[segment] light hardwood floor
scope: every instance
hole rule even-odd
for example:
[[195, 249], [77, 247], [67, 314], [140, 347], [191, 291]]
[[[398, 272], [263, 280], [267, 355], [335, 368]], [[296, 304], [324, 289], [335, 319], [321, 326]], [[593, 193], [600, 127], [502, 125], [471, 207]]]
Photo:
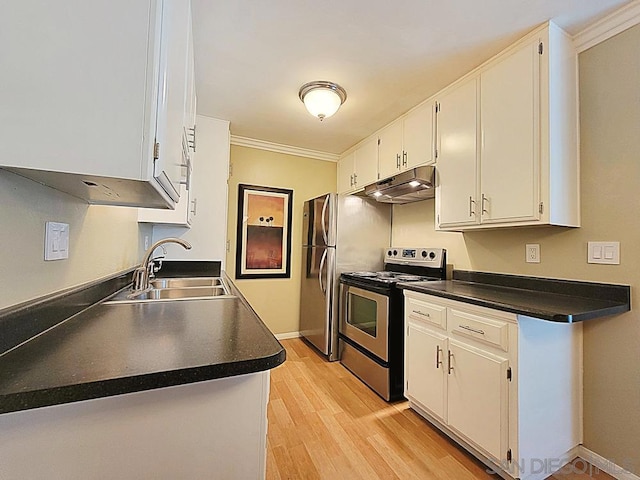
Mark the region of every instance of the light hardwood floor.
[[[457, 446], [409, 408], [407, 402], [387, 403], [379, 397], [337, 362], [327, 362], [300, 339], [281, 341], [287, 352], [287, 359], [284, 364], [271, 371], [271, 389], [268, 409], [267, 480], [292, 479], [400, 479], [441, 480], [494, 479], [500, 478], [486, 472], [486, 467]], [[568, 480], [595, 478], [599, 480], [612, 479], [608, 474], [598, 473], [593, 475], [557, 474], [549, 479]]]

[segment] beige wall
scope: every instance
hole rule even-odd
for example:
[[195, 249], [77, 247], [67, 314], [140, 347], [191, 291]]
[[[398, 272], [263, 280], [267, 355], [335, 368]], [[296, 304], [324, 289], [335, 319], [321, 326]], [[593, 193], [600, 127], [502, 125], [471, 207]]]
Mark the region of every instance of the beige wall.
[[[122, 207], [89, 206], [82, 201], [11, 173], [0, 170], [0, 242], [0, 255], [0, 309], [56, 291], [81, 284], [129, 268], [140, 261], [143, 232], [151, 236], [150, 228], [139, 228], [137, 222], [137, 209]], [[45, 221], [56, 221], [70, 224], [70, 254], [67, 260], [44, 261]]]
[[[433, 228], [434, 206], [432, 201], [394, 207], [393, 242], [398, 245], [445, 246], [455, 268], [623, 284], [632, 286], [632, 307], [640, 305], [640, 56], [640, 25], [580, 54], [581, 162], [582, 228], [542, 227], [462, 233], [436, 233]], [[640, 312], [635, 308], [628, 314], [585, 322], [584, 418], [585, 446], [615, 463], [640, 475]], [[587, 241], [619, 241], [621, 245], [621, 265], [615, 266], [586, 264]], [[541, 264], [525, 264], [525, 243], [540, 243]]]
[[[227, 254], [226, 265], [227, 272], [272, 332], [276, 334], [299, 331], [299, 306], [302, 230], [302, 212], [304, 201], [326, 193], [336, 191], [336, 163], [323, 161], [231, 145], [231, 176], [229, 180], [228, 235], [230, 242], [230, 250]], [[251, 279], [235, 280], [236, 237], [237, 219], [237, 199], [239, 183], [289, 189], [293, 189], [291, 268], [291, 277], [287, 279]]]

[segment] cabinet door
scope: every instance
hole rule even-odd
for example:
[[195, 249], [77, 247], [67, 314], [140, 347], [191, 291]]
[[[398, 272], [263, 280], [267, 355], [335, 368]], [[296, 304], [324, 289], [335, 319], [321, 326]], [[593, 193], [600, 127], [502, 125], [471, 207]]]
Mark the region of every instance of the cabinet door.
[[338, 193], [346, 193], [355, 189], [354, 185], [353, 176], [355, 169], [355, 152], [353, 152], [348, 155], [340, 159], [337, 166], [337, 187]]
[[379, 135], [379, 146], [378, 151], [380, 180], [393, 175], [401, 170], [402, 158], [402, 151], [403, 129], [402, 119], [398, 119], [381, 131]]
[[405, 345], [405, 395], [410, 397], [419, 403], [440, 419], [445, 419], [446, 392], [444, 387], [446, 378], [446, 337], [433, 332], [416, 322], [408, 321]]
[[539, 101], [539, 65], [538, 40], [517, 51], [482, 73], [480, 81], [481, 147], [481, 181], [482, 223], [538, 220], [539, 186]]
[[447, 387], [448, 403], [448, 425], [479, 447], [496, 460], [505, 459], [508, 446], [508, 383], [507, 376], [508, 360], [449, 338]]
[[434, 163], [434, 112], [433, 103], [430, 102], [422, 105], [408, 114], [404, 119], [403, 136], [403, 153], [402, 170], [412, 168], [418, 165], [425, 164]]
[[476, 136], [477, 114], [477, 80], [474, 78], [449, 92], [439, 100], [439, 110], [437, 114], [437, 124], [439, 152], [437, 163], [437, 223], [439, 227], [475, 224], [480, 215], [479, 206], [476, 201], [477, 171], [477, 141]]
[[156, 2], [150, 0], [133, 2], [106, 0], [97, 0], [89, 2], [60, 3], [47, 1], [3, 2], [0, 18], [0, 42], [3, 46], [0, 63], [4, 74], [0, 76], [0, 161], [3, 166], [119, 178], [148, 179], [151, 173], [151, 158], [155, 118], [149, 115], [156, 91], [155, 78], [154, 38], [156, 27]]
[[377, 137], [373, 136], [361, 145], [355, 152], [355, 165], [354, 169], [355, 173], [355, 186], [358, 188], [362, 188], [369, 184], [376, 182], [378, 178], [378, 152]]
[[188, 48], [189, 34], [189, 3], [176, 0], [167, 0], [163, 2], [161, 49], [160, 54], [160, 76], [158, 96], [158, 104], [156, 128], [156, 141], [159, 145], [159, 155], [154, 164], [154, 175], [163, 186], [169, 195], [177, 201], [179, 197], [180, 185], [183, 174], [183, 166], [186, 160], [183, 156], [183, 137], [185, 117]]

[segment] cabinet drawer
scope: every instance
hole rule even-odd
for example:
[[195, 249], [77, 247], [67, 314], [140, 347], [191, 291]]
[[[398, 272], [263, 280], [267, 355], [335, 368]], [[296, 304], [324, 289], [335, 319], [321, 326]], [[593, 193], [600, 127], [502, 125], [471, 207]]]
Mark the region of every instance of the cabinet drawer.
[[423, 321], [446, 330], [447, 326], [446, 307], [433, 304], [413, 298], [405, 298], [405, 312], [407, 317], [416, 320]]
[[504, 351], [508, 351], [508, 329], [509, 324], [501, 321], [479, 316], [469, 313], [451, 308], [449, 314], [451, 328], [451, 332], [454, 334], [465, 336], [497, 347]]

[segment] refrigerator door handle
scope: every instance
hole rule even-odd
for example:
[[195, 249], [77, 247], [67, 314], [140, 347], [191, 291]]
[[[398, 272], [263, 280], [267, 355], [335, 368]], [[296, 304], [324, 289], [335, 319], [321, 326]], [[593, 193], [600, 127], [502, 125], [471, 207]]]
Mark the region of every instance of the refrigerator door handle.
[[321, 223], [323, 232], [323, 236], [325, 244], [326, 245], [330, 244], [329, 243], [328, 234], [327, 232], [325, 220], [326, 212], [328, 205], [330, 195], [326, 195], [323, 205], [321, 216]]
[[318, 279], [320, 286], [321, 290], [325, 295], [327, 292], [326, 288], [323, 284], [322, 278], [323, 274], [324, 265], [327, 257], [327, 250], [325, 249], [322, 255], [318, 274]]

